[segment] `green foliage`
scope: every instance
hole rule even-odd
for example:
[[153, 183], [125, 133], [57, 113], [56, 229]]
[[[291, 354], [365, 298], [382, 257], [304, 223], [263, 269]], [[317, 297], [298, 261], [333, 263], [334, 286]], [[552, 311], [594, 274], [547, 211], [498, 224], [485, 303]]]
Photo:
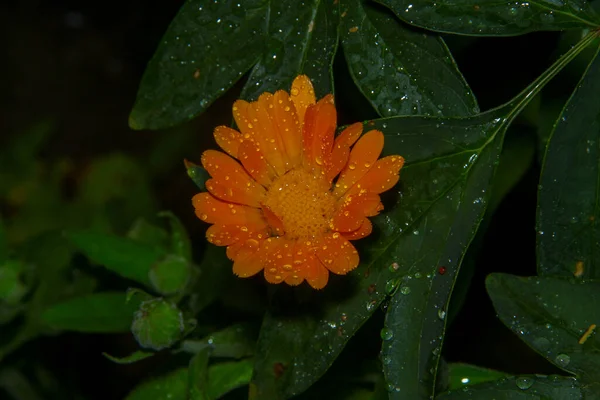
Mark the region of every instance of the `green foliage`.
[[[171, 22], [143, 76], [129, 122], [132, 129], [160, 129], [185, 123], [202, 113], [247, 73], [240, 96], [252, 101], [265, 91], [287, 90], [298, 73], [310, 76], [318, 98], [330, 93], [343, 93], [335, 100], [376, 119], [364, 120], [364, 130], [379, 129], [385, 134], [384, 155], [401, 154], [406, 160], [399, 184], [384, 195], [385, 210], [373, 219], [374, 233], [358, 243], [360, 266], [345, 277], [333, 277], [323, 291], [281, 285], [263, 292], [260, 279], [243, 281], [234, 277], [224, 248], [208, 245], [194, 229], [192, 241], [185, 227], [194, 215], [191, 206], [182, 222], [172, 211], [158, 212], [153, 180], [187, 143], [180, 134], [164, 140], [141, 159], [118, 153], [95, 157], [84, 168], [67, 159], [44, 159], [38, 155], [56, 128], [49, 120], [33, 126], [0, 148], [0, 361], [9, 360], [10, 366], [0, 368], [0, 388], [16, 399], [42, 399], [30, 383], [29, 358], [16, 362], [28, 349], [27, 343], [45, 336], [113, 333], [132, 338], [130, 348], [103, 354], [115, 364], [137, 364], [148, 378], [135, 384], [126, 399], [212, 400], [224, 397], [275, 400], [294, 398], [386, 399], [595, 399], [600, 391], [600, 304], [598, 210], [600, 139], [600, 19], [592, 3], [584, 1], [542, 0], [533, 2], [362, 0], [284, 2], [253, 0], [247, 2], [187, 0]], [[487, 277], [485, 286], [499, 320], [545, 362], [546, 371], [500, 371], [484, 366], [444, 361], [448, 324], [468, 302], [467, 293], [485, 247], [497, 211], [525, 177], [537, 174], [536, 148], [545, 151], [540, 166], [536, 227], [538, 276], [522, 277], [496, 272]], [[440, 32], [474, 36], [505, 36], [570, 29], [577, 42], [510, 101], [483, 112]], [[558, 114], [543, 105], [543, 89], [574, 60], [579, 64], [589, 62], [570, 98]], [[187, 174], [203, 192], [209, 175], [201, 166], [186, 161]], [[62, 188], [74, 176], [77, 183], [67, 196]], [[538, 129], [539, 139], [527, 133]], [[516, 349], [502, 349], [519, 357]]]

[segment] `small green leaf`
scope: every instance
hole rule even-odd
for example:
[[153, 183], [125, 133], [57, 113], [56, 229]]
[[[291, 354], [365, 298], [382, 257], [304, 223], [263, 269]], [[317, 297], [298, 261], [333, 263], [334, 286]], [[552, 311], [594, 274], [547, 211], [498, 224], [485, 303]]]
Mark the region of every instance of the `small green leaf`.
[[106, 353], [102, 353], [105, 357], [114, 362], [118, 364], [131, 364], [153, 356], [155, 353], [138, 350], [131, 354], [127, 356], [123, 357], [118, 357], [112, 356]]
[[508, 374], [498, 371], [468, 364], [458, 363], [448, 364], [449, 372], [448, 370], [449, 380], [449, 389], [453, 390], [485, 382], [499, 380], [502, 378], [507, 377]]
[[232, 390], [242, 386], [248, 385], [252, 377], [253, 365], [253, 360], [248, 359], [234, 362], [226, 362], [215, 364], [209, 367], [208, 374], [208, 386], [207, 391], [209, 399], [218, 399], [220, 398]]
[[241, 95], [246, 99], [255, 100], [262, 92], [274, 92], [279, 89], [288, 90], [294, 78], [298, 75], [304, 73], [312, 80], [316, 95], [320, 97], [333, 92], [333, 82], [331, 74], [333, 60], [338, 40], [337, 26], [338, 22], [337, 8], [324, 1], [314, 0], [308, 0], [301, 5], [295, 2], [276, 1], [270, 3], [270, 15], [274, 17], [269, 20], [266, 49], [257, 65], [253, 69]]
[[208, 364], [210, 353], [210, 348], [206, 348], [194, 355], [190, 361], [189, 366], [189, 400], [207, 400], [210, 398], [207, 393], [208, 387]]
[[522, 377], [513, 377], [491, 382], [487, 382], [444, 393], [436, 397], [436, 400], [511, 400], [579, 400], [588, 397], [583, 397], [585, 390], [576, 379], [557, 376], [550, 377], [538, 376], [524, 376]]
[[486, 286], [497, 313], [502, 322], [538, 353], [560, 368], [573, 373], [586, 382], [600, 382], [600, 337], [595, 331], [595, 326], [600, 320], [600, 281], [576, 282], [558, 278], [522, 278], [504, 274], [491, 274], [486, 281]]
[[166, 251], [156, 246], [145, 245], [130, 239], [107, 234], [80, 231], [82, 232], [72, 232], [67, 235], [77, 247], [89, 258], [94, 262], [103, 265], [108, 269], [124, 277], [149, 286], [150, 284], [149, 274], [150, 270], [154, 264], [166, 256]]
[[42, 321], [53, 329], [74, 331], [79, 332], [110, 333], [129, 332], [134, 313], [139, 305], [134, 302], [126, 302], [125, 294], [117, 292], [102, 292], [74, 298], [51, 306], [45, 309], [41, 316]]
[[131, 326], [131, 331], [141, 347], [148, 348], [155, 350], [161, 350], [171, 346], [182, 337], [186, 327], [184, 321], [182, 312], [172, 303], [159, 298], [143, 301], [140, 305], [139, 310], [136, 311]]
[[171, 251], [176, 254], [191, 262], [192, 260], [192, 246], [187, 231], [179, 219], [170, 211], [164, 211], [157, 214], [161, 217], [168, 218], [171, 230]]
[[211, 356], [215, 357], [232, 358], [241, 358], [253, 355], [256, 341], [256, 332], [251, 326], [247, 325], [237, 324], [213, 333], [201, 340], [185, 340], [182, 344], [182, 349], [188, 352], [197, 353], [206, 348], [211, 348]]
[[598, 195], [600, 191], [600, 167], [597, 162], [600, 157], [599, 125], [600, 115], [600, 102], [596, 101], [600, 88], [600, 57], [598, 51], [584, 75], [557, 122], [548, 144], [539, 186], [537, 226], [537, 241], [538, 269], [539, 275], [562, 276], [574, 276], [584, 278], [600, 278], [600, 248], [598, 244], [600, 237], [600, 209], [598, 205]]
[[480, 36], [500, 36], [517, 35], [535, 31], [552, 31], [570, 29], [596, 28], [600, 22], [599, 18], [589, 2], [584, 0], [537, 0], [525, 2], [520, 2], [485, 0], [474, 2], [470, 0], [444, 0], [435, 2], [403, 0], [376, 0], [391, 9], [398, 17], [411, 24], [433, 31]]
[[180, 368], [166, 375], [152, 379], [139, 385], [127, 396], [125, 400], [187, 400], [188, 388], [188, 368]]
[[211, 177], [208, 173], [202, 166], [198, 165], [186, 160], [185, 164], [188, 175], [200, 190], [201, 191], [206, 191], [205, 182]]
[[138, 218], [132, 225], [127, 234], [127, 238], [131, 239], [137, 242], [144, 244], [163, 248], [167, 248], [166, 244], [168, 243], [169, 235], [166, 230], [150, 223], [145, 218]]
[[271, 2], [264, 0], [251, 0], [237, 3], [227, 2], [209, 2], [201, 0], [190, 0], [185, 2], [163, 37], [143, 76], [135, 104], [129, 119], [130, 127], [134, 129], [161, 129], [187, 121], [205, 110], [214, 100], [220, 96], [257, 62], [263, 50], [265, 41], [263, 33], [268, 23]]
[[165, 258], [155, 263], [152, 267], [149, 273], [150, 282], [155, 290], [161, 294], [166, 295], [182, 292], [189, 282], [191, 274], [191, 267], [187, 260], [183, 257], [178, 255], [167, 255]]
[[400, 22], [388, 11], [362, 0], [341, 0], [342, 19], [341, 32], [345, 56], [353, 78], [359, 88], [380, 115], [386, 117], [402, 115], [469, 116], [480, 111], [473, 95], [459, 71], [447, 47], [439, 36], [418, 31]]

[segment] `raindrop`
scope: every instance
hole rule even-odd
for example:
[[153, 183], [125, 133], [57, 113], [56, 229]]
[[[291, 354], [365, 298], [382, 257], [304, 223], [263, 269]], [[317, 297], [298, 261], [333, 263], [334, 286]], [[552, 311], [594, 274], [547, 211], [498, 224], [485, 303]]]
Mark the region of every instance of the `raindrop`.
[[393, 332], [392, 330], [387, 328], [383, 328], [380, 333], [381, 338], [385, 341], [390, 340], [393, 338]]
[[530, 377], [520, 377], [516, 379], [516, 385], [519, 389], [526, 390], [530, 388], [534, 383], [534, 379]]
[[566, 367], [570, 362], [570, 356], [566, 354], [562, 353], [558, 355], [557, 355], [555, 359], [556, 364], [560, 367]]
[[388, 295], [392, 295], [394, 292], [397, 286], [398, 282], [393, 280], [389, 280], [386, 284], [385, 290]]
[[400, 288], [400, 292], [405, 295], [406, 295], [410, 294], [411, 290], [410, 287], [406, 286], [404, 286]]
[[375, 309], [377, 302], [375, 301], [370, 301], [372, 302], [368, 302], [366, 306], [366, 310], [369, 312], [373, 311]]
[[534, 339], [532, 344], [537, 350], [541, 351], [545, 351], [549, 348], [551, 343], [550, 342], [547, 338], [543, 337], [539, 337]]
[[440, 309], [439, 311], [438, 309], [438, 317], [440, 320], [444, 320], [446, 315], [446, 312], [444, 310]]

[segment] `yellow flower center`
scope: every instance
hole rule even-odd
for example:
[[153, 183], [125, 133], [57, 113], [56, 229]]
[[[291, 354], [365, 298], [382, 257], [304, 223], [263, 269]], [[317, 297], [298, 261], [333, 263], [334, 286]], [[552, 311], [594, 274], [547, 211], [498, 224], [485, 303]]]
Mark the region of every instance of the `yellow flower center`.
[[280, 177], [274, 182], [268, 190], [264, 204], [281, 219], [287, 237], [292, 239], [303, 238], [310, 238], [321, 235], [328, 230], [330, 220], [333, 214], [335, 206], [335, 200], [330, 191], [330, 184], [323, 178], [302, 169], [295, 169]]

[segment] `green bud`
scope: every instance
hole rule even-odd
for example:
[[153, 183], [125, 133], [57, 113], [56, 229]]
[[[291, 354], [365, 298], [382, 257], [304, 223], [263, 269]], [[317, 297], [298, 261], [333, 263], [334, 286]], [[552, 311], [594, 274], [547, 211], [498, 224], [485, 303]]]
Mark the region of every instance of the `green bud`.
[[149, 278], [152, 285], [158, 292], [164, 295], [168, 295], [182, 291], [188, 283], [190, 276], [190, 266], [184, 257], [177, 255], [168, 255], [160, 261], [153, 265], [149, 273]]
[[175, 304], [166, 301], [161, 298], [158, 298], [142, 302], [139, 309], [134, 315], [131, 329], [134, 336], [141, 347], [159, 350], [170, 347], [183, 336], [185, 325], [182, 313]]

